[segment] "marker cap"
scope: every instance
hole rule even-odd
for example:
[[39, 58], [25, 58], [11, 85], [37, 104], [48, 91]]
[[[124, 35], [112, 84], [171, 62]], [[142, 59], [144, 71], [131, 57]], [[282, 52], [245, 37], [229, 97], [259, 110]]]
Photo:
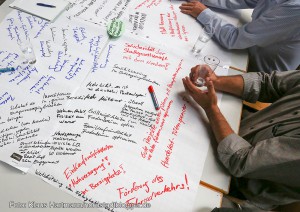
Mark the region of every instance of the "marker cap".
[[123, 21], [117, 19], [115, 20], [114, 20], [108, 23], [107, 28], [107, 32], [111, 37], [115, 38], [119, 37], [124, 33], [125, 29], [125, 23], [124, 25]]
[[148, 88], [148, 91], [151, 93], [155, 92], [154, 91], [153, 86], [151, 84]]

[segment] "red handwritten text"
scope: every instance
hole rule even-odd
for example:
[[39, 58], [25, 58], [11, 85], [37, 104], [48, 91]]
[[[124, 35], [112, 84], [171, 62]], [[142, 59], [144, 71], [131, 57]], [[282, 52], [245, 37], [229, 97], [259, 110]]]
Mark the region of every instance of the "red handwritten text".
[[73, 164], [71, 169], [68, 167], [65, 169], [64, 174], [67, 180], [79, 169], [84, 165], [85, 167], [86, 165], [86, 164], [90, 159], [95, 158], [100, 154], [101, 154], [106, 151], [114, 147], [111, 145], [107, 145], [104, 147], [98, 148], [90, 152], [91, 153], [87, 156], [82, 155], [81, 157], [81, 161], [79, 163], [75, 163]]

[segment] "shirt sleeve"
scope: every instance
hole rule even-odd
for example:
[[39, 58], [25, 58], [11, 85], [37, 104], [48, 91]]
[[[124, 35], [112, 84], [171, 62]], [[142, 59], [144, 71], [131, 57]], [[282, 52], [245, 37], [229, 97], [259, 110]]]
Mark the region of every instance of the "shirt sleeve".
[[218, 41], [219, 44], [228, 49], [243, 49], [248, 48], [254, 46], [258, 46], [263, 47], [284, 40], [292, 38], [295, 35], [299, 34], [299, 30], [296, 26], [299, 24], [300, 20], [299, 6], [287, 5], [283, 6], [279, 6], [265, 12], [256, 19], [240, 27], [237, 27], [229, 23], [221, 18], [214, 12], [208, 8], [206, 9], [198, 15], [197, 20], [208, 29], [214, 28], [214, 39]]
[[282, 97], [292, 89], [300, 85], [300, 71], [294, 71], [278, 72], [274, 71], [270, 74], [262, 72], [249, 73], [242, 75], [244, 82], [244, 88], [243, 92], [242, 99], [250, 102], [254, 102], [259, 101], [264, 102], [268, 102], [272, 103]]
[[258, 0], [198, 0], [202, 3], [207, 6], [219, 8], [226, 9], [239, 9], [254, 8], [256, 5]]
[[243, 177], [255, 179], [262, 179], [276, 181], [282, 183], [286, 179], [282, 176], [287, 174], [285, 173], [281, 176], [280, 172], [288, 169], [297, 163], [299, 164], [300, 156], [299, 152], [300, 146], [299, 138], [293, 138], [285, 136], [276, 137], [264, 140], [257, 143], [253, 146], [241, 137], [236, 134], [231, 134], [225, 138], [219, 143], [217, 151], [220, 160], [232, 175], [238, 177]]

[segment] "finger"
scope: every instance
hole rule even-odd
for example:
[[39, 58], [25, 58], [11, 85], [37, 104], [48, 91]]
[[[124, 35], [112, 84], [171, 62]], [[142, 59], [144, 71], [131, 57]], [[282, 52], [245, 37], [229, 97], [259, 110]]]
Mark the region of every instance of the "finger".
[[185, 78], [182, 78], [182, 81], [185, 88], [187, 90], [186, 86], [186, 82]]
[[186, 3], [182, 3], [181, 6], [192, 6], [196, 3], [194, 2], [188, 2]]
[[194, 72], [199, 69], [200, 65], [197, 65], [191, 68], [192, 73], [193, 72]]
[[179, 7], [180, 10], [187, 10], [192, 11], [193, 9], [193, 7]]
[[193, 6], [191, 5], [182, 5], [178, 8], [183, 9], [193, 9]]
[[191, 93], [187, 86], [186, 85], [186, 79], [184, 78], [182, 79], [185, 90], [187, 93], [191, 94]]
[[180, 10], [180, 12], [184, 13], [182, 14], [186, 14], [190, 15], [191, 13], [191, 11], [187, 10]]
[[202, 93], [201, 92], [191, 81], [188, 77], [184, 78], [186, 79], [186, 86], [189, 91], [191, 91], [189, 92], [193, 94], [196, 93], [200, 93], [198, 92]]
[[185, 89], [185, 90], [189, 90], [188, 89], [186, 86], [186, 79], [184, 78], [182, 78], [182, 82]]
[[197, 65], [195, 66], [191, 69], [190, 78], [193, 82], [194, 81], [198, 78], [198, 72], [200, 68], [200, 65]]
[[191, 6], [180, 6], [179, 8], [182, 10], [193, 10], [193, 7]]
[[208, 94], [212, 96], [215, 96], [216, 94], [213, 83], [210, 79], [211, 78], [206, 78], [208, 79], [207, 82]]
[[208, 76], [210, 76], [213, 72], [210, 66], [206, 64], [204, 65], [203, 66], [203, 67], [206, 71]]

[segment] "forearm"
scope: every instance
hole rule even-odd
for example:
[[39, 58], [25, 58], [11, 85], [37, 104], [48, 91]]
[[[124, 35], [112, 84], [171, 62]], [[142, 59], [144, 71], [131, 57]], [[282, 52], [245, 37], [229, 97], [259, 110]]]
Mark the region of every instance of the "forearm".
[[234, 76], [219, 76], [215, 82], [214, 81], [214, 86], [216, 89], [216, 90], [232, 94], [239, 97], [242, 97], [243, 92], [244, 88], [244, 81], [242, 76], [240, 75], [236, 75]]
[[[259, 28], [255, 28], [253, 22], [248, 23], [241, 27], [238, 27], [230, 23], [219, 16], [213, 11], [209, 9], [206, 9], [197, 16], [197, 20], [208, 29], [214, 29], [214, 39], [223, 47], [227, 49], [245, 49], [258, 44], [262, 38], [261, 36], [253, 36], [254, 34], [261, 33], [264, 35], [267, 34], [262, 32]], [[251, 28], [250, 30], [247, 28]]]
[[219, 109], [220, 108], [216, 105], [217, 106], [212, 106], [212, 107], [205, 110], [206, 113], [210, 123], [212, 129], [216, 139], [219, 144], [225, 137], [226, 137], [234, 132]]

